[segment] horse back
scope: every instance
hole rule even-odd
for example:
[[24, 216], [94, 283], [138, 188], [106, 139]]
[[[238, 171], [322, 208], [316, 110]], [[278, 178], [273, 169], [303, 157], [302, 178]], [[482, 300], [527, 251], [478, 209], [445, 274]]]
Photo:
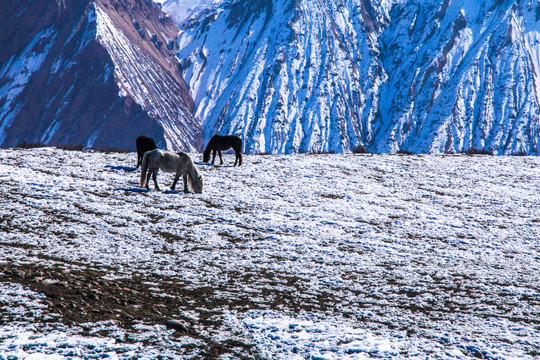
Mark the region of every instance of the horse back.
[[144, 135], [140, 135], [136, 140], [136, 145], [137, 153], [141, 155], [148, 151], [152, 150], [157, 149], [157, 146], [154, 139]]
[[227, 150], [232, 148], [239, 151], [242, 147], [242, 141], [240, 137], [233, 135], [214, 135], [211, 139], [209, 143], [211, 147], [219, 150]]

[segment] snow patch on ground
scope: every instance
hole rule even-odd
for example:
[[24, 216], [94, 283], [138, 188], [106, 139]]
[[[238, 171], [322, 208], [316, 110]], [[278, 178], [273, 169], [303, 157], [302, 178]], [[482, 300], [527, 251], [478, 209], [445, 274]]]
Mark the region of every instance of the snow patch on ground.
[[[165, 282], [194, 296], [176, 310], [192, 319], [194, 329], [217, 341], [240, 338], [252, 342], [261, 356], [278, 359], [359, 359], [371, 357], [436, 358], [532, 358], [540, 353], [540, 291], [540, 195], [540, 157], [345, 155], [245, 156], [242, 167], [232, 167], [233, 155], [224, 154], [225, 165], [217, 167], [200, 164], [200, 154], [192, 154], [205, 183], [202, 195], [139, 190], [135, 154], [80, 152], [44, 148], [25, 150], [0, 149], [0, 239], [0, 264], [11, 262], [49, 267], [107, 269], [107, 279], [142, 278], [152, 283], [152, 292], [170, 298]], [[157, 354], [189, 359], [199, 342], [191, 337], [174, 338], [162, 324], [140, 322], [133, 330], [121, 329], [115, 320], [65, 327], [43, 296], [1, 280], [0, 314], [18, 319], [1, 325], [0, 356], [23, 358], [38, 353], [59, 358], [76, 358], [78, 349], [84, 356], [103, 354], [151, 359]], [[158, 181], [164, 189], [172, 183], [172, 175], [159, 172]], [[210, 312], [215, 322], [208, 324], [200, 320]], [[74, 348], [60, 348], [61, 343], [73, 344]], [[34, 340], [44, 346], [29, 347]]]

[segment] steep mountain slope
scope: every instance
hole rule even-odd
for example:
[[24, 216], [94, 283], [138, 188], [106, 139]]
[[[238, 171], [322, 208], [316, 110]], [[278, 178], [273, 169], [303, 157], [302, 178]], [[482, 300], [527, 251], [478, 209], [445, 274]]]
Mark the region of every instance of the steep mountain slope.
[[485, 0], [472, 4], [468, 1], [368, 0], [290, 0], [262, 1], [232, 0], [216, 4], [181, 24], [178, 46], [183, 73], [194, 97], [197, 115], [202, 119], [205, 139], [215, 132], [243, 135], [246, 151], [280, 153], [311, 151], [348, 151], [365, 146], [371, 151], [382, 152], [406, 151], [439, 153], [484, 150], [500, 154], [517, 153], [540, 154], [539, 93], [539, 41], [538, 0], [509, 1]]
[[380, 39], [383, 44], [389, 44], [383, 55], [384, 66], [390, 77], [382, 92], [381, 99], [392, 99], [381, 106], [384, 123], [373, 144], [373, 148], [380, 152], [394, 151], [401, 149], [417, 152], [447, 152], [451, 153], [469, 150], [485, 150], [499, 154], [518, 153], [540, 154], [538, 143], [540, 134], [539, 113], [538, 70], [540, 63], [532, 59], [532, 54], [540, 49], [538, 42], [526, 39], [539, 34], [540, 25], [534, 13], [539, 5], [533, 6], [531, 1], [487, 1], [477, 2], [445, 1], [436, 6], [421, 2], [409, 4], [396, 11], [393, 22]]
[[345, 5], [337, 1], [258, 1], [243, 0], [224, 4], [219, 8], [204, 11], [196, 20], [184, 23], [178, 40], [185, 78], [193, 92], [198, 114], [204, 121], [205, 138], [216, 132], [233, 133], [244, 137], [246, 151], [287, 153], [300, 151], [329, 150], [344, 151], [363, 144], [362, 134], [367, 133], [376, 113], [378, 99], [372, 94], [378, 94], [382, 73], [380, 64], [369, 54], [378, 52], [375, 38], [364, 36], [364, 25], [374, 32], [379, 31], [386, 14], [375, 13], [372, 8], [350, 2]]
[[173, 21], [152, 2], [107, 0], [89, 1], [10, 1], [0, 4], [0, 20], [4, 23], [0, 43], [0, 146], [9, 147], [23, 141], [50, 144], [82, 144], [89, 148], [114, 146], [133, 150], [135, 137], [143, 133], [153, 136], [161, 145], [171, 148], [191, 150], [199, 149], [202, 141], [200, 126], [192, 114], [193, 104], [186, 86], [177, 68], [172, 52], [177, 29]]

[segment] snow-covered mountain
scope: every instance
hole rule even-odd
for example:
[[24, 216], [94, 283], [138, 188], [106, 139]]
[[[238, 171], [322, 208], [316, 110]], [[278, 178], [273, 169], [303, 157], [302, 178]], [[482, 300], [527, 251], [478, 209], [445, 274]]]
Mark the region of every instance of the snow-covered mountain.
[[[524, 153], [540, 155], [540, 20], [539, 0], [483, 0], [479, 1], [443, 0], [428, 2], [417, 0], [227, 0], [210, 4], [180, 24], [181, 32], [178, 37], [178, 53], [183, 73], [195, 100], [195, 113], [202, 120], [205, 140], [215, 133], [229, 133], [243, 136], [247, 152], [287, 153], [309, 151], [348, 151], [364, 147], [376, 152], [392, 152], [401, 151], [443, 153], [484, 150], [498, 154]], [[169, 0], [169, 6], [164, 9], [174, 13], [173, 0]]]
[[400, 151], [446, 153], [483, 150], [499, 154], [540, 154], [540, 6], [537, 0], [483, 0], [476, 2], [461, 0], [422, 1], [418, 0], [162, 0], [33, 1], [21, 2], [10, 0], [0, 3], [0, 19], [3, 25], [0, 41], [0, 146], [8, 147], [24, 141], [51, 144], [82, 144], [88, 147], [134, 148], [134, 138], [143, 132], [159, 140], [161, 146], [173, 149], [199, 150], [214, 132], [241, 135], [246, 152], [286, 153], [318, 151], [346, 152], [364, 147], [373, 152]]
[[153, 0], [161, 6], [163, 10], [171, 16], [176, 23], [180, 24], [195, 13], [202, 10], [206, 6], [211, 3], [220, 2], [220, 0]]
[[414, 151], [455, 152], [472, 149], [489, 151], [500, 154], [517, 153], [540, 154], [540, 120], [539, 116], [540, 80], [539, 43], [540, 37], [539, 6], [537, 1], [446, 1], [436, 6], [422, 2], [412, 3], [397, 10], [393, 22], [383, 34], [381, 40], [385, 46], [382, 56], [384, 67], [389, 77], [381, 96], [381, 115], [383, 119], [379, 132], [375, 134], [373, 148], [383, 152], [401, 149]]
[[0, 146], [7, 147], [23, 142], [51, 144], [82, 144], [88, 147], [116, 147], [133, 149], [136, 137], [141, 134], [153, 136], [162, 146], [176, 149], [197, 150], [203, 145], [200, 125], [193, 115], [193, 102], [178, 68], [178, 63], [173, 54], [178, 28], [172, 19], [161, 11], [158, 5], [150, 1], [116, 0], [77, 1], [73, 0], [51, 1], [23, 1], [5, 0], [0, 5], [0, 19], [2, 26], [0, 41]]

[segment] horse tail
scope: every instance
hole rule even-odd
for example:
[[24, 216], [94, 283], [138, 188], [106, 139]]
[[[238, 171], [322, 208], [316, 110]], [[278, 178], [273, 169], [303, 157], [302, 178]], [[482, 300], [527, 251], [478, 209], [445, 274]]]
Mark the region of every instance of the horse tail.
[[149, 154], [150, 153], [146, 152], [143, 157], [141, 167], [140, 186], [141, 188], [145, 186], [146, 180], [146, 176], [148, 164], [148, 158]]

